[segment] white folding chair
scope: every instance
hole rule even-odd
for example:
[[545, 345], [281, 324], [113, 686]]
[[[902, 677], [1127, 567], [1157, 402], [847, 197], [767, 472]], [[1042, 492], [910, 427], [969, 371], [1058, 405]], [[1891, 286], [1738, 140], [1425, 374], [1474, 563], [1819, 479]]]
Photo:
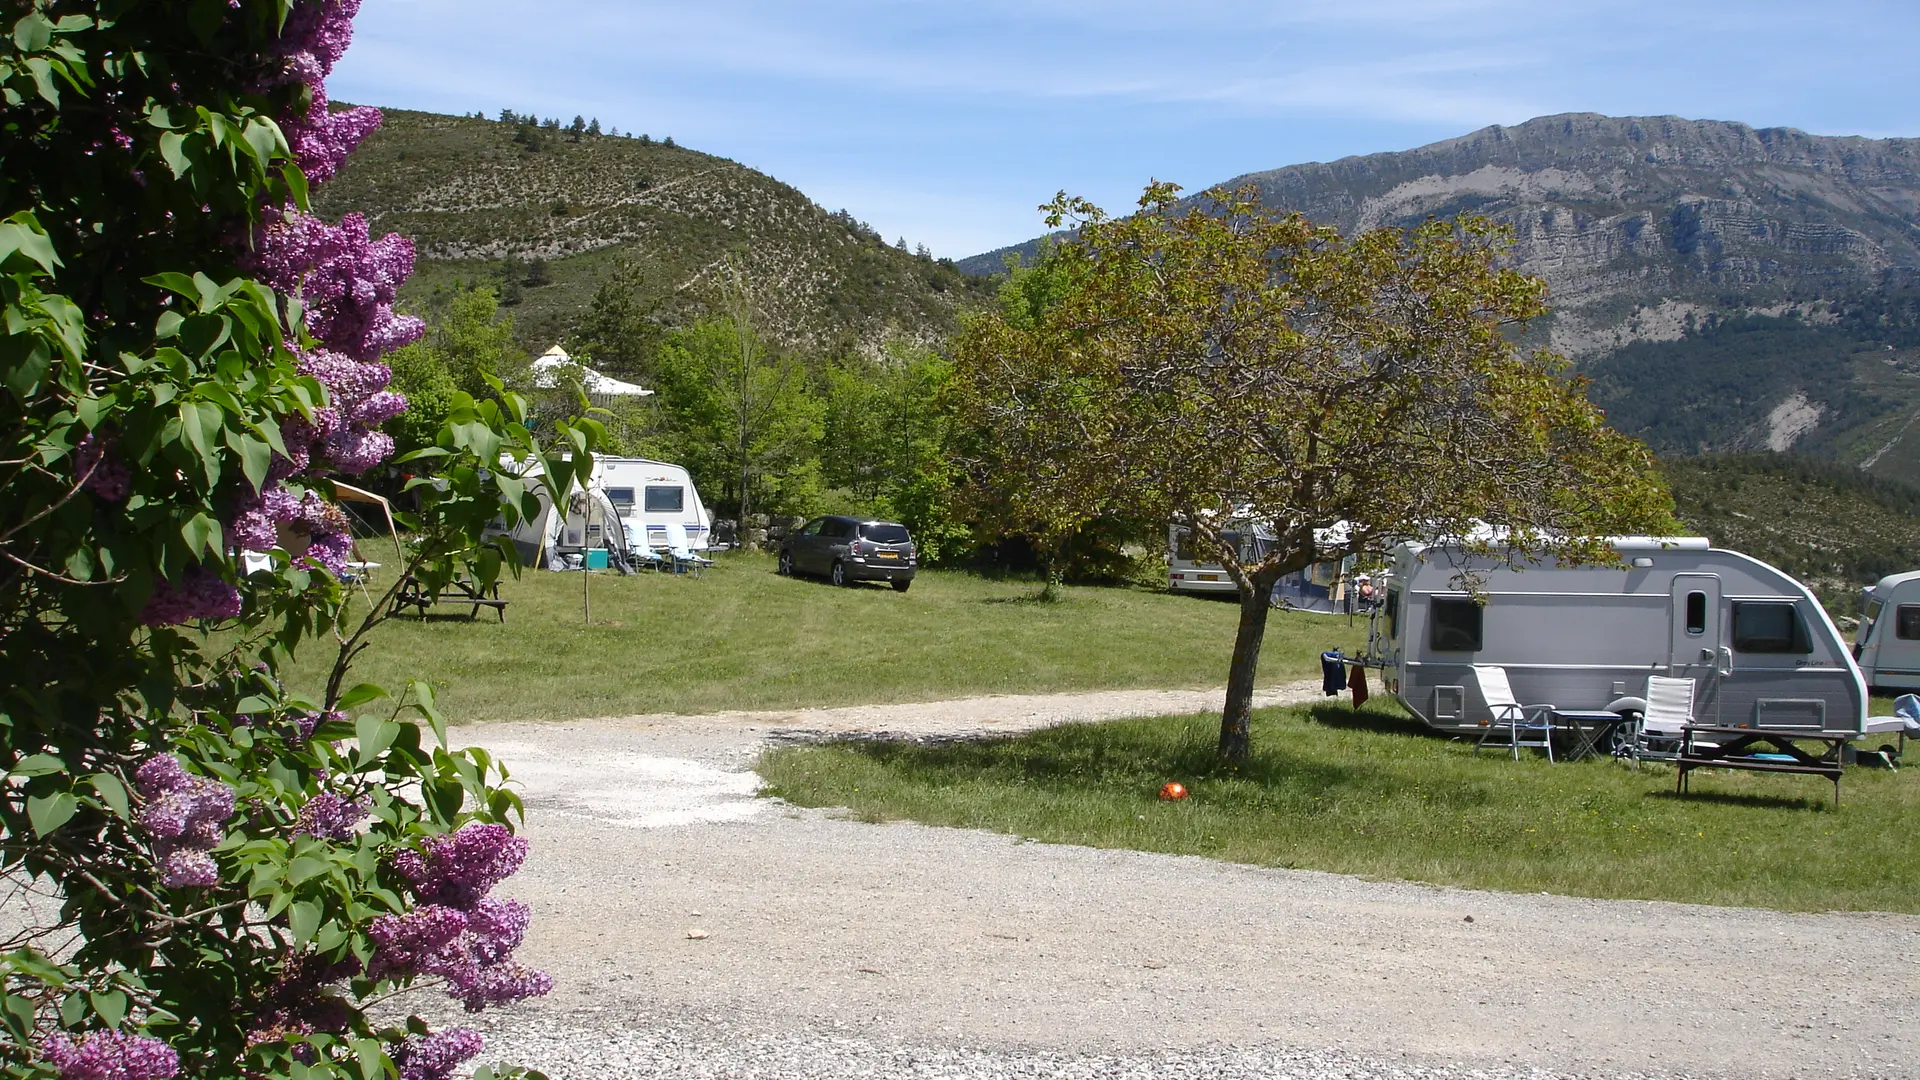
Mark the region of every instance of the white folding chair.
[[688, 568], [697, 576], [701, 570], [712, 565], [712, 561], [698, 555], [692, 548], [684, 524], [677, 522], [669, 522], [664, 525], [669, 556], [677, 568]]
[[1634, 760], [1676, 760], [1685, 741], [1685, 727], [1693, 721], [1696, 684], [1693, 679], [1649, 676], [1646, 689], [1647, 708], [1636, 730], [1629, 750]]
[[1491, 713], [1491, 720], [1482, 722], [1485, 729], [1475, 747], [1475, 753], [1495, 733], [1504, 731], [1508, 736], [1513, 756], [1517, 761], [1522, 746], [1545, 749], [1550, 762], [1554, 760], [1553, 736], [1555, 728], [1555, 707], [1550, 704], [1521, 704], [1513, 692], [1504, 668], [1494, 665], [1473, 665], [1471, 669], [1483, 699]]

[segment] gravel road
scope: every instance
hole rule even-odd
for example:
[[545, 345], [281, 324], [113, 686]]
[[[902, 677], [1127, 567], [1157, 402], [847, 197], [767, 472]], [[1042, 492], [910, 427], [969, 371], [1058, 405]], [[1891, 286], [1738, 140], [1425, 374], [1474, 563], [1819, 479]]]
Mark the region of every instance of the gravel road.
[[[1217, 709], [1218, 693], [1127, 692], [859, 708], [479, 726], [456, 733], [508, 760], [528, 799], [533, 856], [503, 890], [531, 904], [536, 918], [522, 957], [557, 976], [549, 999], [464, 1020], [489, 1035], [485, 1059], [536, 1063], [557, 1080], [628, 1077], [1292, 1077], [1313, 1078], [1657, 1076], [1769, 1078], [1920, 1076], [1920, 918], [1889, 915], [1812, 915], [1470, 891], [1224, 864], [1193, 858], [1031, 843], [998, 834], [901, 824], [869, 825], [754, 797], [753, 761], [768, 740], [850, 732], [940, 735], [1021, 730], [1059, 721]], [[1301, 683], [1265, 694], [1269, 703], [1309, 697], [1318, 686]]]

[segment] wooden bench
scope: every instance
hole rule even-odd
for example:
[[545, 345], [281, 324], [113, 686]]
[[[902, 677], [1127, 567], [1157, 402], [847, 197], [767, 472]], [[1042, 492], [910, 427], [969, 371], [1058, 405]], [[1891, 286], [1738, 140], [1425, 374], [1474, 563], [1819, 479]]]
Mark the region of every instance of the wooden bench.
[[[1723, 768], [1749, 771], [1823, 776], [1831, 780], [1835, 788], [1834, 805], [1838, 807], [1842, 774], [1840, 755], [1847, 738], [1830, 734], [1687, 724], [1679, 756], [1676, 761], [1678, 772], [1676, 793], [1685, 793], [1690, 790], [1689, 773], [1696, 768]], [[1828, 748], [1817, 758], [1798, 746], [1797, 741], [1820, 742]], [[1770, 746], [1773, 754], [1791, 759], [1784, 761], [1752, 756], [1756, 745]], [[1710, 736], [1715, 741], [1696, 745], [1695, 735]]]
[[467, 578], [454, 578], [439, 595], [434, 594], [418, 579], [410, 575], [403, 580], [392, 602], [392, 614], [398, 614], [408, 607], [417, 608], [417, 614], [424, 617], [430, 607], [436, 604], [470, 605], [469, 619], [475, 619], [483, 606], [496, 610], [500, 622], [504, 623], [504, 611], [509, 602], [499, 597], [499, 585], [497, 581], [483, 587]]

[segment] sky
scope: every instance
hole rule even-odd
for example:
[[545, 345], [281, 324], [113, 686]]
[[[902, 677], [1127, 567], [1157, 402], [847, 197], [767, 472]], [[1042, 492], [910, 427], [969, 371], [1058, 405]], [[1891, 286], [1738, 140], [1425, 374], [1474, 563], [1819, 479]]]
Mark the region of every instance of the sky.
[[1044, 231], [1037, 207], [1062, 189], [1113, 209], [1130, 205], [1150, 178], [1199, 189], [1253, 171], [1423, 145], [1490, 125], [1573, 111], [1728, 120], [1835, 135], [1920, 137], [1920, 3], [1915, 0], [1605, 0], [1312, 0], [1178, 4], [1140, 0], [551, 0], [363, 0], [353, 45], [328, 83], [335, 100], [448, 113], [578, 115], [738, 161], [793, 185], [829, 210], [845, 208], [884, 234], [956, 259], [1022, 241]]

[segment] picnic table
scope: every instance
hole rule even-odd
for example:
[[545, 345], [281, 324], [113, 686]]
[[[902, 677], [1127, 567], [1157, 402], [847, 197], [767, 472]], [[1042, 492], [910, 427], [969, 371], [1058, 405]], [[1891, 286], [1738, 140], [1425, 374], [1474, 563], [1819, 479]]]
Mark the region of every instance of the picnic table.
[[[1842, 773], [1841, 751], [1849, 736], [1824, 733], [1702, 725], [1686, 725], [1681, 750], [1676, 762], [1678, 771], [1676, 793], [1689, 791], [1689, 773], [1696, 768], [1721, 768], [1765, 772], [1822, 776], [1832, 780], [1835, 789], [1834, 806], [1838, 806]], [[1825, 748], [1816, 756], [1797, 744], [1804, 742], [1819, 743]], [[1696, 743], [1696, 735], [1710, 737]]]
[[393, 599], [391, 612], [397, 614], [410, 607], [417, 609], [417, 614], [423, 617], [434, 604], [470, 605], [469, 619], [477, 618], [478, 612], [484, 606], [495, 610], [502, 624], [508, 601], [500, 597], [498, 581], [483, 586], [470, 578], [457, 577], [436, 595], [416, 577], [408, 575], [403, 580]]

